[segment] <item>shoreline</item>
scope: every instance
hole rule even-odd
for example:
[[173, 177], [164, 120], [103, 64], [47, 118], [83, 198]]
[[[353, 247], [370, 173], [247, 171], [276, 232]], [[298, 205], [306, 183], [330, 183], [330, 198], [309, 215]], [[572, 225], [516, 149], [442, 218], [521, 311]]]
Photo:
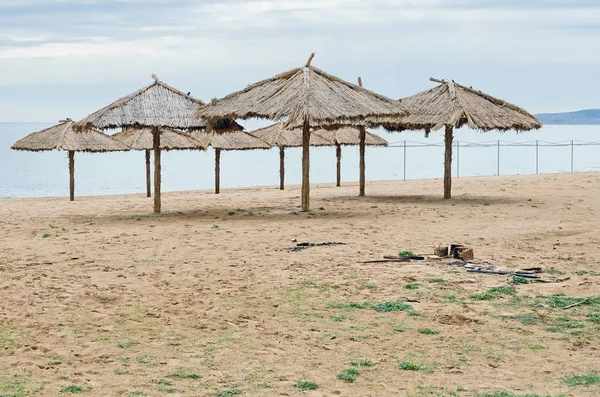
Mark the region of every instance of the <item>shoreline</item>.
[[[535, 174], [494, 175], [453, 177], [453, 188], [460, 185], [460, 181], [469, 181], [486, 180], [490, 179], [497, 180], [516, 178], [525, 179], [529, 178], [533, 179], [547, 177], [565, 177], [569, 175], [600, 175], [600, 171], [577, 171], [570, 172]], [[367, 180], [367, 197], [369, 196], [368, 191], [369, 185], [374, 186], [381, 184], [395, 184], [434, 183], [439, 182], [441, 187], [441, 193], [443, 196], [443, 178], [424, 178], [426, 179], [388, 180]], [[273, 190], [279, 191], [279, 185], [259, 185], [255, 186], [231, 187], [221, 187], [221, 196], [225, 193], [262, 190], [268, 191]], [[79, 199], [87, 200], [92, 199], [120, 198], [142, 196], [146, 198], [146, 192], [135, 193], [88, 195], [78, 195], [76, 190], [75, 203]], [[161, 196], [196, 193], [201, 194], [214, 194], [214, 187], [204, 189], [167, 191], [161, 190]], [[30, 200], [57, 200], [68, 198], [68, 193], [64, 196], [14, 197], [0, 197], [0, 200], [7, 201]], [[319, 189], [336, 187], [334, 182], [328, 182], [326, 183], [317, 183], [311, 184], [311, 189]], [[359, 181], [349, 181], [343, 182], [341, 188], [348, 187], [359, 187]], [[301, 184], [286, 184], [286, 189], [283, 191], [292, 190], [300, 190]]]

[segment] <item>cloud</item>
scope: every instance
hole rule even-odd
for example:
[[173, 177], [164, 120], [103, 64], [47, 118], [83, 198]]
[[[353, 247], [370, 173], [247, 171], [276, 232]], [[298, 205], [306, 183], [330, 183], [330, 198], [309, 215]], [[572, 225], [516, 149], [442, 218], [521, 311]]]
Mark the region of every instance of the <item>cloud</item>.
[[[106, 97], [85, 99], [93, 108], [126, 93], [122, 87], [135, 88], [147, 82], [150, 73], [156, 73], [165, 81], [190, 87], [204, 99], [223, 95], [246, 84], [304, 63], [310, 52], [317, 50], [316, 66], [351, 80], [361, 73], [372, 88], [394, 97], [403, 96], [428, 87], [428, 75], [456, 79], [504, 93], [519, 90], [515, 102], [533, 103], [535, 99], [522, 92], [531, 86], [533, 92], [542, 90], [549, 79], [575, 96], [574, 78], [590, 78], [595, 65], [600, 65], [600, 52], [594, 51], [600, 38], [600, 2], [580, 0], [308, 0], [204, 0], [3, 0], [0, 4], [0, 93], [25, 87], [41, 101], [61, 92], [56, 87], [86, 87], [85, 93], [103, 87]], [[12, 110], [0, 110], [0, 119], [10, 114]], [[577, 74], [573, 79], [565, 73]]]

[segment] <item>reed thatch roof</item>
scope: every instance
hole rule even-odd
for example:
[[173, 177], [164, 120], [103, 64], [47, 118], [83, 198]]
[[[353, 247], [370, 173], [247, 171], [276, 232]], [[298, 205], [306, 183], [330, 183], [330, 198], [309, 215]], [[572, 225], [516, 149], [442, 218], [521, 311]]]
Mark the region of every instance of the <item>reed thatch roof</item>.
[[386, 126], [386, 128], [399, 130], [406, 129], [420, 130], [424, 129], [437, 130], [447, 125], [457, 128], [467, 125], [471, 128], [483, 131], [498, 130], [504, 131], [509, 130], [523, 131], [541, 128], [541, 123], [532, 115], [523, 109], [517, 106], [468, 87], [463, 86], [452, 81], [445, 81], [431, 78], [430, 81], [441, 83], [436, 87], [401, 100], [410, 114], [402, 119], [400, 123], [394, 127]]
[[[350, 127], [346, 126], [334, 130], [328, 129], [312, 129], [310, 136], [310, 146], [360, 145], [360, 130], [355, 127]], [[282, 122], [249, 132], [274, 146], [283, 147], [302, 147], [302, 130], [295, 128], [286, 128], [283, 122]], [[366, 145], [371, 146], [387, 146], [388, 142], [373, 133], [366, 132]]]
[[252, 135], [245, 131], [219, 132], [194, 131], [189, 134], [202, 145], [206, 147], [210, 146], [215, 149], [230, 150], [242, 150], [265, 149], [270, 149], [271, 145], [263, 140]]
[[[349, 146], [360, 145], [360, 129], [353, 127], [343, 127], [338, 129], [332, 130], [319, 129], [311, 132], [311, 140], [314, 135], [322, 137], [324, 139], [329, 139], [333, 141], [335, 145]], [[365, 142], [366, 146], [388, 146], [388, 142], [384, 139], [375, 134], [366, 131], [366, 137]]]
[[[169, 128], [160, 128], [160, 148], [163, 150], [206, 150], [206, 146], [203, 145], [198, 141], [194, 139], [187, 133], [181, 131], [177, 131]], [[112, 137], [122, 143], [134, 150], [153, 150], [153, 133], [152, 128], [139, 128], [131, 127], [115, 134]]]
[[126, 151], [130, 149], [123, 144], [113, 139], [109, 136], [99, 131], [92, 129], [84, 131], [75, 131], [73, 127], [75, 123], [71, 120], [67, 119], [52, 127], [30, 134], [16, 142], [11, 148], [15, 150], [34, 151], [39, 151], [62, 150], [67, 151], [90, 152]]
[[97, 128], [102, 130], [133, 127], [160, 127], [190, 130], [205, 128], [205, 122], [194, 118], [194, 113], [203, 102], [164, 83], [153, 74], [154, 82], [138, 91], [119, 99], [107, 106], [93, 113], [76, 124], [76, 129], [84, 129]]
[[275, 121], [287, 121], [287, 125], [294, 128], [302, 126], [306, 119], [312, 127], [351, 125], [378, 126], [377, 116], [401, 117], [407, 114], [400, 103], [326, 73], [310, 64], [312, 55], [306, 65], [253, 84], [243, 90], [236, 92], [202, 107], [195, 113], [196, 117], [207, 120], [263, 118]]
[[[286, 148], [287, 147], [302, 147], [302, 129], [297, 129], [285, 128], [284, 123], [280, 122], [269, 126], [252, 131], [249, 133], [274, 146]], [[310, 134], [310, 146], [333, 146], [336, 144], [331, 139], [327, 139], [319, 135]]]

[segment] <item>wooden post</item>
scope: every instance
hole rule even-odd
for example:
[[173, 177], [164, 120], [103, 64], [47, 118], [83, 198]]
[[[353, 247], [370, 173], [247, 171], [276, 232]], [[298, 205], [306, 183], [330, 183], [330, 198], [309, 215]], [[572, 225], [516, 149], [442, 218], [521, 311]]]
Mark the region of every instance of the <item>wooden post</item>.
[[339, 187], [341, 186], [341, 158], [342, 154], [341, 150], [341, 146], [338, 144], [336, 148], [337, 166], [337, 182], [336, 186]]
[[445, 158], [444, 181], [444, 199], [451, 199], [451, 187], [452, 183], [451, 178], [452, 149], [453, 135], [453, 127], [446, 124], [445, 133]]
[[161, 159], [160, 136], [160, 132], [159, 128], [153, 128], [153, 140], [154, 162], [154, 213], [161, 213]]
[[[359, 145], [360, 159], [360, 169], [359, 190], [359, 196], [364, 198], [365, 194], [365, 157], [366, 135], [366, 130], [364, 126], [359, 127], [360, 135], [360, 141]], [[361, 77], [358, 77], [358, 83], [359, 87], [363, 88], [363, 85]]]
[[285, 151], [284, 147], [280, 147], [280, 190], [284, 190], [285, 186], [284, 187], [285, 181]]
[[215, 149], [215, 194], [220, 194], [220, 165], [221, 149], [216, 148], [218, 149]]
[[68, 151], [69, 163], [70, 184], [70, 201], [74, 201], [75, 186], [74, 171], [74, 151]]
[[302, 156], [302, 195], [301, 193], [302, 201], [302, 211], [309, 211], [310, 207], [310, 184], [309, 180], [310, 168], [310, 155], [309, 151], [310, 147], [310, 127], [308, 119], [305, 119], [303, 124], [302, 143], [302, 147], [303, 151]]
[[145, 152], [146, 164], [146, 179], [147, 197], [151, 197], [152, 196], [151, 191], [151, 173], [150, 156], [151, 158], [150, 150], [146, 150]]
[[359, 127], [360, 135], [360, 179], [359, 196], [361, 197], [365, 196], [365, 157], [366, 135], [366, 131], [365, 127]]

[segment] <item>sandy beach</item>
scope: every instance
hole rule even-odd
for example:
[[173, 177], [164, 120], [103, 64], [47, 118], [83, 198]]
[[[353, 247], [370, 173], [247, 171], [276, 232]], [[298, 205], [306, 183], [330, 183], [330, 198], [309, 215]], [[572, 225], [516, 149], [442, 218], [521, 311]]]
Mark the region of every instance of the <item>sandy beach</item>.
[[[442, 180], [367, 182], [367, 198], [358, 198], [358, 184], [312, 186], [312, 213], [299, 213], [300, 187], [292, 186], [283, 192], [274, 187], [223, 190], [218, 196], [209, 191], [163, 193], [163, 215], [152, 214], [152, 200], [141, 195], [65, 198], [0, 200], [0, 396], [48, 395], [75, 392], [98, 396], [155, 396], [166, 395], [213, 396], [471, 396], [499, 391], [556, 396], [599, 396], [600, 385], [577, 385], [572, 376], [588, 376], [599, 369], [600, 336], [600, 173], [571, 174], [454, 179], [452, 200], [443, 200]], [[405, 250], [431, 255], [435, 246], [458, 242], [474, 248], [475, 260], [513, 268], [543, 267], [543, 277], [557, 282], [507, 285], [511, 277], [469, 273], [444, 261], [362, 264]], [[287, 250], [302, 242], [340, 242], [346, 245], [312, 247], [295, 252]], [[377, 311], [373, 305], [398, 301], [412, 306], [398, 311]], [[343, 382], [338, 375], [354, 368], [355, 382]], [[586, 302], [563, 310], [571, 298], [589, 298]], [[491, 288], [505, 286], [504, 293], [484, 295]]]

